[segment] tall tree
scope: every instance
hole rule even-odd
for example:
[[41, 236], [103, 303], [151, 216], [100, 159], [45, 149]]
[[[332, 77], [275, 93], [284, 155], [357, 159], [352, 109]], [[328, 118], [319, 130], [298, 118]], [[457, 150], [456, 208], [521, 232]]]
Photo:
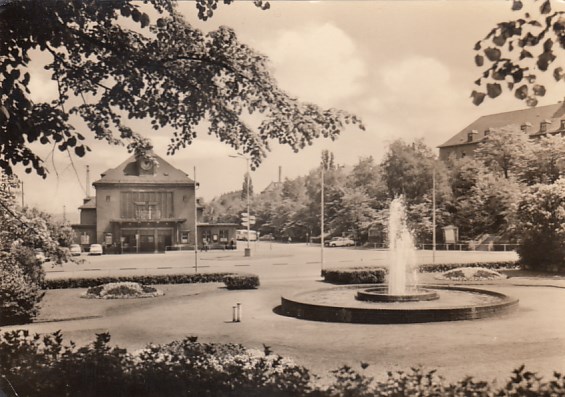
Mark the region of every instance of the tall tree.
[[485, 141], [481, 142], [475, 151], [475, 158], [482, 162], [494, 172], [501, 173], [507, 180], [511, 173], [517, 173], [529, 143], [526, 134], [514, 128], [506, 127], [492, 131]]
[[252, 179], [250, 173], [246, 172], [244, 176], [243, 185], [242, 183], [241, 198], [242, 200], [246, 200], [248, 195], [249, 193], [249, 196], [250, 200], [253, 196], [253, 184]]
[[[45, 177], [46, 169], [31, 143], [55, 145], [61, 151], [71, 151], [82, 157], [89, 149], [85, 143], [84, 127], [79, 134], [76, 125], [82, 120], [95, 138], [118, 144], [126, 144], [129, 151], [147, 155], [151, 144], [146, 136], [128, 126], [127, 119], [144, 119], [156, 130], [167, 127], [174, 131], [167, 151], [171, 154], [191, 143], [197, 135], [196, 127], [207, 120], [209, 134], [250, 156], [253, 169], [258, 166], [269, 150], [272, 140], [289, 146], [296, 151], [321, 136], [335, 138], [350, 122], [363, 128], [357, 117], [344, 111], [320, 109], [317, 105], [302, 103], [280, 89], [269, 72], [268, 59], [239, 41], [231, 28], [223, 27], [206, 34], [188, 24], [176, 10], [175, 0], [69, 1], [7, 0], [0, 7], [0, 166], [5, 172], [12, 173], [14, 164], [24, 164], [26, 173], [34, 171]], [[46, 67], [58, 88], [58, 98], [51, 103], [31, 101], [29, 69], [35, 59], [34, 51], [39, 51], [48, 59]], [[219, 1], [196, 1], [200, 19], [210, 18]], [[244, 121], [251, 113], [261, 119], [256, 131]], [[254, 1], [260, 8], [267, 8], [267, 3]]]
[[[526, 1], [526, 5], [532, 5], [532, 10], [526, 13], [521, 17], [511, 21], [498, 23], [496, 27], [492, 28], [485, 37], [475, 44], [475, 62], [478, 67], [483, 68], [482, 76], [475, 82], [480, 88], [472, 92], [472, 100], [475, 105], [480, 105], [486, 97], [496, 98], [505, 90], [512, 92], [517, 99], [526, 101], [529, 106], [537, 105], [539, 97], [543, 97], [548, 89], [557, 87], [565, 82], [565, 71], [563, 67], [565, 54], [565, 11], [560, 1], [540, 0]], [[538, 73], [551, 73], [557, 84], [547, 87], [539, 82]], [[523, 4], [522, 0], [512, 0], [512, 10], [517, 11], [522, 10]]]
[[520, 180], [529, 185], [540, 183], [550, 184], [554, 183], [560, 178], [565, 176], [565, 139], [559, 135], [548, 135], [537, 140], [528, 142], [528, 147], [524, 154], [523, 162], [518, 171]]

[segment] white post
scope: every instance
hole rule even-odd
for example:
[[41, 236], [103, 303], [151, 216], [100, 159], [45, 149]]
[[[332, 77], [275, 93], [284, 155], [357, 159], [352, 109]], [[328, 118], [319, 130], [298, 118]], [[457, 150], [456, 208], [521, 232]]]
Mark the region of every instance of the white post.
[[250, 226], [251, 222], [250, 201], [250, 181], [251, 177], [250, 174], [249, 157], [245, 157], [246, 161], [247, 176], [246, 179], [246, 189], [247, 209], [248, 217], [249, 219], [247, 223], [247, 247], [249, 254], [250, 252]]
[[232, 322], [237, 322], [237, 308], [238, 307], [234, 306], [232, 308]]
[[242, 320], [242, 307], [241, 303], [237, 303], [237, 322], [241, 322]]

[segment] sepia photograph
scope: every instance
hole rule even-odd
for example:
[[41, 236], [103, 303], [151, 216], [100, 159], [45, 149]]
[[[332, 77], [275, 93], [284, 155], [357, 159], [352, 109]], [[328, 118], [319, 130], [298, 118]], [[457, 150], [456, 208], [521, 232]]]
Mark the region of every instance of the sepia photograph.
[[565, 0], [0, 0], [0, 397], [174, 397], [565, 396]]

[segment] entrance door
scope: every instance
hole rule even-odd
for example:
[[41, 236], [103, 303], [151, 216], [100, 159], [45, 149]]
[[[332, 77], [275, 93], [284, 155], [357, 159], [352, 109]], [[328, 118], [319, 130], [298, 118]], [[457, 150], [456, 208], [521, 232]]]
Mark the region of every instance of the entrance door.
[[160, 253], [165, 251], [167, 246], [171, 246], [172, 244], [172, 231], [170, 230], [159, 230], [157, 236], [157, 249]]

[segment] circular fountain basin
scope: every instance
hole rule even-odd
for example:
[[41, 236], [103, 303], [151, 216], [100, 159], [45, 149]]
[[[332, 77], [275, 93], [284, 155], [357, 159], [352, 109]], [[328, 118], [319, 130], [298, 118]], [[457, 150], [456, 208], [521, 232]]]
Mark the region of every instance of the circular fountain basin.
[[365, 289], [358, 291], [355, 297], [357, 300], [373, 302], [411, 302], [435, 300], [439, 299], [439, 294], [435, 291], [415, 287], [407, 288], [406, 293], [402, 294], [392, 294], [388, 293], [388, 287], [384, 286]]
[[447, 286], [425, 286], [425, 290], [432, 290], [438, 295], [438, 299], [432, 300], [379, 302], [354, 299], [356, 293], [374, 289], [369, 285], [356, 285], [351, 286], [327, 288], [303, 292], [287, 297], [281, 297], [280, 314], [306, 320], [332, 322], [376, 324], [392, 324], [471, 320], [499, 316], [511, 312], [517, 308], [518, 300], [497, 292], [474, 288]]

